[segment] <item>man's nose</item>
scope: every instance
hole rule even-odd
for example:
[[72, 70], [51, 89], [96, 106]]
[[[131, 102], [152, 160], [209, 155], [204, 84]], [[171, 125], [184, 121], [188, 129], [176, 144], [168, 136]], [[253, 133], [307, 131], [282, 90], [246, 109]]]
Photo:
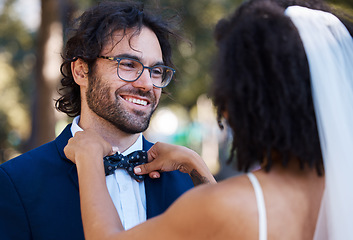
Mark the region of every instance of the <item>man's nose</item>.
[[153, 89], [153, 83], [150, 74], [149, 69], [147, 69], [145, 68], [141, 75], [136, 81], [132, 82], [132, 84], [135, 88], [139, 88], [145, 90], [143, 91], [148, 91], [152, 89]]

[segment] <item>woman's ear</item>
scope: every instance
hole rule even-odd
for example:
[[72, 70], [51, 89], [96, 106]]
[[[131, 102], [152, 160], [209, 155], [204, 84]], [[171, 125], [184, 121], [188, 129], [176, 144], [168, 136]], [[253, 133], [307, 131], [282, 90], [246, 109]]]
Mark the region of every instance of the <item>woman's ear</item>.
[[88, 68], [87, 63], [85, 63], [82, 59], [78, 58], [77, 60], [71, 63], [71, 71], [75, 82], [80, 86], [88, 86]]

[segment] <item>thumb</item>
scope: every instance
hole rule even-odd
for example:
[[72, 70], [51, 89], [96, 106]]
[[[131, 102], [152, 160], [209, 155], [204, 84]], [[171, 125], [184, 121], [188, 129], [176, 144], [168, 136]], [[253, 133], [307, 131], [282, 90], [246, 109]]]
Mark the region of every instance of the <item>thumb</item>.
[[154, 172], [155, 172], [160, 169], [155, 162], [151, 162], [149, 163], [143, 164], [135, 167], [134, 169], [134, 173], [138, 175], [142, 175], [147, 174]]
[[108, 156], [113, 155], [118, 152], [119, 152], [119, 148], [115, 146], [112, 146], [111, 150], [108, 154]]
[[141, 165], [135, 167], [134, 169], [134, 173], [137, 175], [140, 175], [149, 174], [149, 177], [153, 179], [161, 178], [160, 177], [160, 173], [157, 171], [149, 170], [149, 166], [144, 166], [147, 165], [147, 164], [149, 163]]

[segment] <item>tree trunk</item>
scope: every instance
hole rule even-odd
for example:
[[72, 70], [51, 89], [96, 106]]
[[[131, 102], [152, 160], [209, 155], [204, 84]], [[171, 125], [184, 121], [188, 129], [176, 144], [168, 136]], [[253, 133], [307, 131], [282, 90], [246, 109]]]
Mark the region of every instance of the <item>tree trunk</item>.
[[32, 131], [30, 139], [25, 150], [31, 149], [54, 139], [55, 137], [55, 127], [57, 120], [56, 111], [54, 105], [54, 101], [57, 97], [57, 87], [60, 80], [60, 70], [61, 58], [60, 54], [62, 50], [63, 40], [63, 29], [60, 17], [60, 1], [56, 0], [41, 0], [42, 9], [41, 18], [42, 16], [41, 25], [38, 34], [37, 58], [36, 73], [35, 88], [33, 96], [32, 115]]

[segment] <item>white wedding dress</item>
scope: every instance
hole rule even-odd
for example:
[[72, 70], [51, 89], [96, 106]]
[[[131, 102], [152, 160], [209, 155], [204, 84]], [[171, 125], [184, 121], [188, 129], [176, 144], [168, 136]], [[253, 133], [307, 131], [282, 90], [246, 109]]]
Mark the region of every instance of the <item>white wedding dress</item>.
[[309, 64], [311, 75], [312, 92], [325, 170], [325, 190], [322, 202], [314, 239], [321, 240], [340, 240], [353, 239], [353, 186], [353, 71], [353, 40], [347, 29], [337, 17], [330, 13], [297, 6], [291, 6], [286, 9], [285, 13], [292, 21], [298, 30], [304, 46]]

